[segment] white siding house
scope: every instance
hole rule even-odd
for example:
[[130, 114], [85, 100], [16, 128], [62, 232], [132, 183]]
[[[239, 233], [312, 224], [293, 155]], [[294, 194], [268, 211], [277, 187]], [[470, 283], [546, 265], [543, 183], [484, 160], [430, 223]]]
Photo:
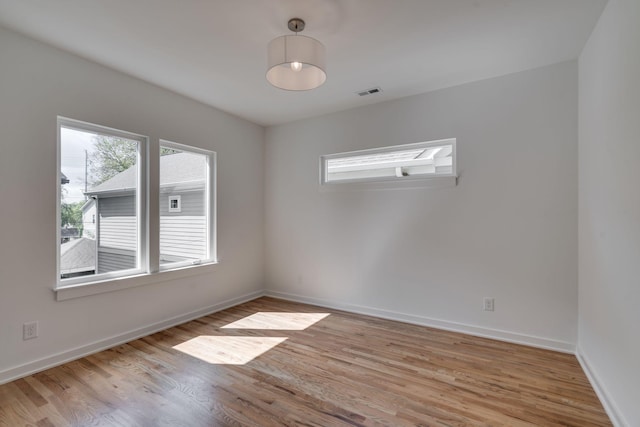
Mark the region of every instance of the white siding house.
[[95, 199], [90, 198], [82, 207], [83, 237], [95, 240], [96, 236], [96, 223], [97, 219], [96, 210], [96, 204]]
[[[166, 155], [160, 158], [161, 177], [160, 182], [160, 243], [161, 263], [173, 262], [205, 258], [207, 253], [207, 230], [205, 198], [206, 161], [205, 156], [184, 152]], [[96, 221], [97, 250], [98, 256], [96, 274], [137, 267], [137, 243], [136, 180], [137, 168], [133, 166], [91, 189], [86, 193], [95, 201]]]

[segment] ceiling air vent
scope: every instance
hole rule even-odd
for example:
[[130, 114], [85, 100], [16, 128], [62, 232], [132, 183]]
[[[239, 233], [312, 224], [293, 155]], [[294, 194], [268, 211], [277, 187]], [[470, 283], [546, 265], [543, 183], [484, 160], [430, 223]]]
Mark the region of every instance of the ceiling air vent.
[[375, 88], [370, 88], [362, 91], [358, 91], [357, 94], [360, 96], [365, 96], [380, 93], [382, 92], [382, 89], [379, 87], [373, 87]]

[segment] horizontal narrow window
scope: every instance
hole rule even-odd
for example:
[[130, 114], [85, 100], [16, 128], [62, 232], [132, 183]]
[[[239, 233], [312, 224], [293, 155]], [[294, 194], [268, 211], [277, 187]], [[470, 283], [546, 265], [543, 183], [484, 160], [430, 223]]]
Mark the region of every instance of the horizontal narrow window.
[[401, 180], [411, 178], [448, 177], [456, 176], [455, 139], [445, 139], [436, 141], [394, 146], [350, 152], [327, 155], [321, 157], [321, 184], [345, 182]]

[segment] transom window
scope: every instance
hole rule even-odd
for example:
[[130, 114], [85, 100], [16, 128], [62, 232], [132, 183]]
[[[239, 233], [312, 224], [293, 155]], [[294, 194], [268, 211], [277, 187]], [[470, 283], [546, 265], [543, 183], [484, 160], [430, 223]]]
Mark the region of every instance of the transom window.
[[455, 139], [418, 143], [327, 155], [321, 157], [321, 184], [344, 182], [400, 180], [410, 178], [425, 178], [439, 176], [455, 176]]

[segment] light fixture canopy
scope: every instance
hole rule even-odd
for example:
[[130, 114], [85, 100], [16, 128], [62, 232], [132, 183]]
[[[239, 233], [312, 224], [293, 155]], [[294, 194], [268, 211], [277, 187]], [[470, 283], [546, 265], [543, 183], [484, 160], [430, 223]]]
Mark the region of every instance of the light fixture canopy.
[[297, 34], [305, 28], [305, 23], [302, 19], [294, 18], [288, 21], [288, 28], [296, 34], [277, 37], [268, 44], [268, 66], [266, 76], [268, 82], [274, 86], [285, 90], [298, 91], [310, 90], [318, 87], [326, 81], [326, 73], [325, 68], [326, 54], [324, 45], [317, 40], [310, 37], [302, 36]]

